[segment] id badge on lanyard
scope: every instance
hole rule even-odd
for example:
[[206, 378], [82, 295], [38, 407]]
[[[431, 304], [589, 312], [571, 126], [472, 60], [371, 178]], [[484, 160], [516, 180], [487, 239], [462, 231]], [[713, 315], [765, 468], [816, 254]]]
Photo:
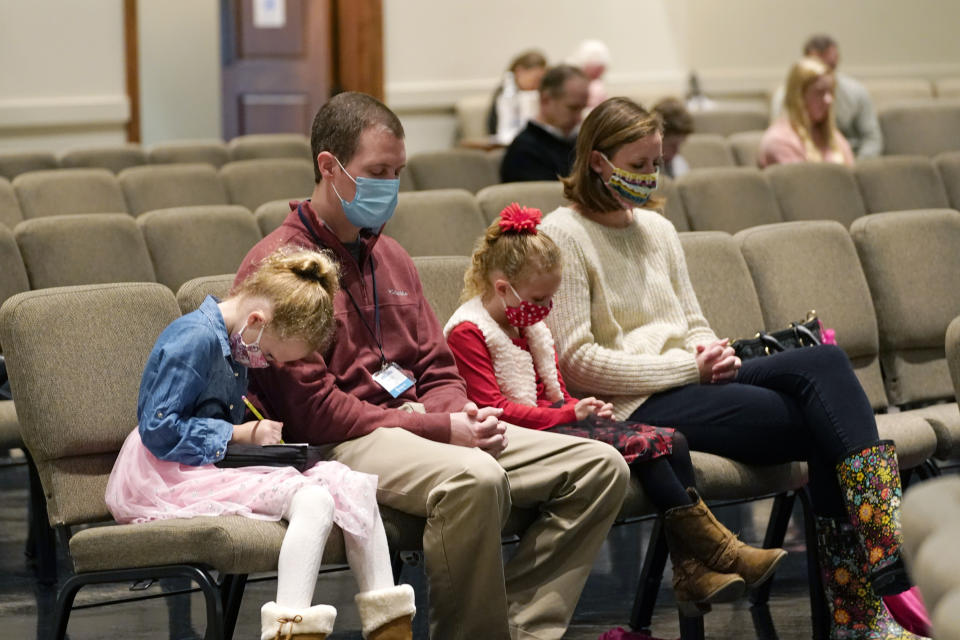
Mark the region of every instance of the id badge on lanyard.
[[411, 377], [407, 376], [397, 364], [393, 362], [384, 363], [380, 371], [372, 375], [373, 379], [394, 398], [398, 397], [407, 390], [413, 386], [414, 381]]

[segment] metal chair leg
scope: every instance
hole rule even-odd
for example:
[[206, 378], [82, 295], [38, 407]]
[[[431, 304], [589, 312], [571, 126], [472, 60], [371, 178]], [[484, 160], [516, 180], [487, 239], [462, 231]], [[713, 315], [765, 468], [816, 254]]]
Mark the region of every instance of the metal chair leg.
[[[775, 496], [763, 543], [763, 548], [773, 548], [782, 547], [791, 517], [796, 496], [795, 492], [785, 492]], [[749, 601], [754, 605], [766, 605], [769, 600], [770, 593], [774, 576], [749, 593]]]
[[634, 631], [648, 631], [651, 624], [652, 616], [667, 560], [668, 551], [662, 517], [658, 517], [654, 522], [648, 542], [647, 550], [641, 570], [630, 625]]
[[223, 626], [224, 638], [228, 640], [233, 637], [237, 619], [247, 579], [247, 574], [241, 574], [237, 575], [225, 575], [220, 588], [223, 605], [223, 613], [224, 619]]
[[679, 618], [679, 622], [680, 636], [681, 640], [704, 640], [704, 620], [703, 616], [689, 617], [683, 615], [678, 612]]
[[49, 523], [44, 494], [37, 470], [28, 452], [24, 449], [28, 464], [29, 490], [28, 515], [28, 533], [25, 552], [28, 557], [34, 559], [37, 580], [40, 584], [47, 585], [55, 584], [57, 579], [57, 551], [55, 534]]
[[828, 640], [830, 636], [830, 615], [825, 598], [819, 564], [819, 553], [816, 526], [816, 518], [808, 492], [805, 488], [799, 494], [804, 513], [805, 533], [807, 553], [807, 569], [811, 610], [812, 634], [814, 640]]

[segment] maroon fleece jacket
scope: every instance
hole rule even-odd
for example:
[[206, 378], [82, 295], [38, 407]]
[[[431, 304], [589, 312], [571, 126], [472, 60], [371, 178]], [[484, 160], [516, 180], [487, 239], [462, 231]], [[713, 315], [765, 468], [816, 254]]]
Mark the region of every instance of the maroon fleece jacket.
[[[341, 290], [334, 299], [335, 333], [330, 347], [304, 360], [249, 371], [251, 393], [264, 409], [266, 417], [284, 422], [284, 437], [287, 442], [332, 443], [360, 437], [382, 427], [399, 427], [444, 444], [450, 440], [450, 413], [461, 411], [468, 398], [452, 355], [447, 346], [439, 322], [425, 298], [416, 268], [409, 256], [393, 238], [362, 232], [360, 238], [363, 246], [358, 264], [335, 235], [321, 222], [307, 200], [302, 202], [302, 210], [317, 237], [341, 264]], [[236, 274], [235, 285], [248, 276], [259, 261], [283, 245], [317, 248], [317, 243], [299, 219], [296, 202], [291, 202], [291, 212], [282, 224], [250, 250]], [[397, 364], [417, 382], [397, 398], [393, 398], [371, 377], [381, 369], [380, 354], [375, 341], [345, 291], [349, 290], [371, 330], [375, 327], [371, 264], [375, 270], [381, 321], [383, 349], [386, 359]], [[410, 400], [425, 405], [426, 415], [402, 411], [397, 407]]]

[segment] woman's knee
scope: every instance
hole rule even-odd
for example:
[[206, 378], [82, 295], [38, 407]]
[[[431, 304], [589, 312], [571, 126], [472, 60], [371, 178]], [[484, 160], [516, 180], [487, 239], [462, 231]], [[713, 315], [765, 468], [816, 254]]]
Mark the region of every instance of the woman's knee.
[[807, 356], [811, 370], [818, 372], [835, 374], [840, 371], [849, 371], [852, 375], [852, 366], [846, 352], [837, 345], [821, 345], [816, 347], [801, 349]]

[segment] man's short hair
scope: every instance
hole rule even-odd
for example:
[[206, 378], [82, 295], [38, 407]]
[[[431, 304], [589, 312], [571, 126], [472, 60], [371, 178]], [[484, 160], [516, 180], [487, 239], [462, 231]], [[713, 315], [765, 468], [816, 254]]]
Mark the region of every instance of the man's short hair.
[[374, 126], [384, 126], [397, 138], [404, 139], [404, 132], [400, 120], [386, 105], [369, 95], [357, 92], [344, 92], [332, 97], [318, 110], [313, 121], [311, 136], [311, 145], [316, 183], [320, 183], [322, 178], [316, 160], [319, 153], [327, 151], [334, 155], [343, 165], [347, 164], [355, 154], [360, 136], [367, 128]]
[[541, 80], [540, 91], [541, 94], [547, 94], [553, 97], [558, 97], [563, 94], [565, 82], [572, 77], [578, 77], [586, 79], [586, 76], [580, 68], [566, 64], [561, 64], [548, 69]]
[[690, 113], [686, 108], [682, 101], [673, 97], [669, 97], [661, 100], [653, 106], [653, 112], [659, 116], [663, 124], [663, 135], [681, 135], [685, 136], [694, 132], [694, 122]]
[[804, 55], [808, 56], [812, 54], [822, 54], [832, 47], [836, 47], [837, 43], [831, 36], [824, 34], [816, 34], [809, 38], [804, 45], [803, 52]]

